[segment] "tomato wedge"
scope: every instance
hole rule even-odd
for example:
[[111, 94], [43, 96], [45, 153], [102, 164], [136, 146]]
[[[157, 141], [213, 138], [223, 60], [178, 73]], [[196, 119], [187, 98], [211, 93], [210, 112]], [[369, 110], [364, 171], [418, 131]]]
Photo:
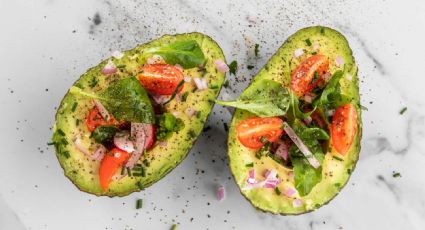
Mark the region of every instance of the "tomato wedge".
[[280, 118], [276, 117], [270, 117], [268, 118], [250, 118], [242, 121], [237, 125], [236, 129], [238, 138], [241, 143], [246, 147], [253, 149], [260, 149], [264, 144], [262, 141], [263, 137], [270, 142], [274, 142], [281, 136], [283, 132], [282, 128], [283, 122]]
[[117, 125], [118, 123], [115, 119], [115, 118], [111, 116], [109, 119], [110, 120], [105, 120], [102, 116], [98, 109], [95, 107], [90, 110], [88, 115], [86, 119], [86, 125], [90, 132], [93, 132], [98, 126], [105, 125]]
[[345, 155], [351, 146], [355, 136], [357, 129], [357, 113], [355, 107], [350, 103], [344, 105], [337, 108], [333, 116], [330, 130], [331, 134], [331, 142], [333, 146], [341, 155]]
[[[184, 78], [182, 71], [178, 68], [172, 65], [166, 64], [153, 64], [149, 65], [145, 65], [141, 67], [141, 73], [137, 74], [137, 78], [145, 89], [151, 93], [159, 95], [172, 95], [178, 85]], [[183, 86], [180, 86], [179, 93], [183, 88]]]
[[101, 162], [99, 170], [99, 179], [101, 187], [103, 191], [106, 191], [109, 185], [112, 178], [117, 171], [128, 159], [130, 155], [130, 154], [124, 151], [117, 148], [115, 148], [110, 151], [110, 153], [105, 155]]
[[[291, 89], [295, 94], [296, 96], [300, 97], [314, 89], [323, 79], [323, 75], [329, 70], [329, 59], [323, 55], [317, 54], [308, 58], [302, 62], [300, 64], [292, 73], [291, 80]], [[319, 75], [317, 79], [315, 79], [315, 75]]]

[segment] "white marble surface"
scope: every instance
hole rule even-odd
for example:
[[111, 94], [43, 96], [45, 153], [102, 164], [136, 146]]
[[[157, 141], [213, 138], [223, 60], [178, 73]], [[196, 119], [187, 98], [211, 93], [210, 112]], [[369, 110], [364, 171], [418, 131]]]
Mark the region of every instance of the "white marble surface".
[[[425, 63], [425, 4], [424, 0], [340, 1], [267, 0], [209, 1], [157, 1], [31, 0], [0, 0], [0, 120], [2, 129], [0, 135], [1, 150], [0, 183], [0, 230], [43, 229], [86, 230], [109, 229], [170, 229], [172, 223], [179, 223], [178, 229], [425, 229], [425, 134], [425, 99], [423, 67]], [[229, 76], [233, 90], [227, 90], [234, 97], [248, 82], [241, 79], [250, 79], [287, 37], [299, 28], [318, 24], [334, 27], [346, 35], [352, 47], [360, 69], [362, 104], [369, 108], [363, 112], [364, 134], [360, 159], [349, 183], [332, 202], [315, 212], [299, 216], [277, 216], [256, 211], [239, 193], [227, 167], [225, 142], [226, 136], [221, 119], [227, 123], [231, 116], [218, 105], [207, 123], [214, 128], [203, 134], [186, 160], [164, 179], [147, 190], [122, 198], [97, 197], [80, 192], [65, 178], [53, 152], [46, 144], [50, 139], [55, 109], [66, 90], [79, 75], [116, 49], [127, 49], [163, 34], [197, 31], [209, 34], [222, 46], [228, 60], [238, 60], [240, 69], [237, 77]], [[225, 184], [227, 199], [219, 203], [215, 198], [215, 186]], [[260, 43], [260, 58], [254, 58], [253, 48], [255, 43]], [[135, 210], [135, 202], [139, 197], [145, 201], [143, 209]], [[245, 19], [248, 15], [257, 17], [256, 23], [250, 23]], [[409, 108], [403, 116], [398, 113], [405, 105]], [[254, 64], [255, 70], [246, 70], [246, 64]], [[393, 178], [393, 171], [400, 172], [403, 177]]]

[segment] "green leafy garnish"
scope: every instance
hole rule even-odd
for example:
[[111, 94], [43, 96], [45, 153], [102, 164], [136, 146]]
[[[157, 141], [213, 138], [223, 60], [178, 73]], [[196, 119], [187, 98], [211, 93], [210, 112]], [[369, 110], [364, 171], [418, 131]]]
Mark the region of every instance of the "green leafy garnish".
[[118, 120], [123, 120], [132, 122], [147, 123], [154, 124], [155, 118], [151, 103], [146, 92], [137, 79], [133, 77], [129, 77], [120, 80], [112, 84], [104, 91], [99, 94], [84, 92], [82, 89], [75, 86], [71, 87], [70, 91], [71, 93], [85, 97], [96, 99], [102, 102], [106, 109]]
[[118, 130], [119, 129], [114, 126], [98, 126], [92, 133], [90, 136], [92, 138], [98, 143], [100, 144], [104, 144], [111, 143], [114, 137], [114, 136]]
[[307, 46], [311, 46], [312, 44], [309, 38], [308, 37], [305, 41], [307, 45]]
[[216, 100], [216, 103], [241, 109], [246, 110], [258, 116], [263, 117], [281, 116], [286, 114], [290, 103], [289, 98], [289, 94], [286, 88], [282, 87], [282, 85], [275, 81], [266, 79], [262, 79], [254, 83], [243, 92], [239, 98], [233, 101], [220, 101]]
[[171, 230], [176, 230], [177, 226], [176, 224], [173, 224], [171, 228]]
[[340, 85], [339, 81], [343, 76], [344, 75], [343, 71], [339, 70], [333, 74], [333, 75], [329, 82], [328, 82], [321, 95], [313, 104], [316, 106], [320, 106], [326, 108], [324, 109], [329, 109], [338, 107], [348, 102], [349, 102], [349, 98], [341, 93]]
[[248, 65], [247, 68], [249, 70], [254, 69], [254, 66], [252, 65]]
[[[321, 181], [322, 177], [322, 167], [316, 168], [318, 169], [313, 168], [304, 156], [300, 151], [296, 145], [292, 145], [290, 149], [289, 154], [293, 167], [294, 172], [295, 186], [301, 196], [304, 196], [310, 193], [314, 186]], [[297, 134], [319, 162], [322, 163], [324, 158], [324, 154], [321, 146], [318, 140], [328, 136], [323, 134], [323, 132], [316, 130], [319, 128], [309, 128], [304, 125], [300, 120], [296, 119], [293, 124], [293, 128], [296, 133]], [[317, 133], [322, 133], [318, 136]]]
[[394, 178], [401, 177], [401, 173], [393, 171], [393, 175], [392, 175]]
[[402, 115], [407, 111], [407, 107], [405, 107], [401, 109], [399, 113], [401, 115]]
[[181, 80], [178, 84], [173, 93], [172, 92], [172, 96], [164, 103], [162, 104], [165, 105], [172, 101], [176, 96], [181, 87], [184, 83], [184, 80]]
[[194, 40], [186, 40], [182, 41], [178, 41], [173, 43], [167, 44], [161, 45], [163, 46], [155, 47], [151, 48], [144, 51], [144, 55], [152, 54], [156, 54], [161, 56], [166, 62], [166, 63], [174, 65], [177, 64], [181, 65], [185, 69], [193, 68], [205, 63], [205, 56], [197, 42]]
[[256, 58], [259, 54], [259, 44], [255, 44], [255, 48], [254, 51]]
[[229, 73], [235, 75], [236, 75], [237, 70], [238, 66], [237, 61], [233, 60], [235, 61], [232, 61], [229, 65]]
[[289, 120], [294, 120], [295, 118], [304, 119], [305, 119], [310, 116], [315, 111], [316, 107], [314, 107], [311, 111], [307, 112], [304, 112], [300, 110], [299, 105], [299, 100], [296, 95], [292, 92], [290, 92], [290, 104], [289, 109], [287, 114]]
[[170, 113], [165, 113], [158, 117], [157, 122], [157, 123], [159, 127], [156, 132], [156, 136], [158, 140], [164, 140], [171, 136], [174, 132], [180, 131], [184, 126], [184, 124], [182, 120], [176, 117]]
[[138, 199], [136, 202], [136, 209], [141, 209], [143, 205], [143, 200], [142, 199]]
[[254, 165], [254, 163], [252, 162], [245, 165], [247, 167], [253, 167]]

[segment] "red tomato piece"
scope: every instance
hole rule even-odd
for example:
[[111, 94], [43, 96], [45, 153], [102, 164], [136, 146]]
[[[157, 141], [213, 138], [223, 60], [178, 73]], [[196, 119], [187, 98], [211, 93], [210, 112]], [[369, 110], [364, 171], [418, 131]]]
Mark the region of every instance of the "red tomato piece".
[[237, 125], [236, 129], [238, 138], [241, 143], [245, 146], [252, 149], [260, 149], [264, 144], [261, 139], [265, 139], [270, 142], [275, 142], [281, 136], [283, 132], [282, 128], [283, 122], [280, 118], [276, 117], [270, 117], [268, 118], [250, 118], [242, 121]]
[[106, 191], [109, 185], [112, 178], [117, 171], [128, 159], [130, 155], [130, 154], [124, 151], [117, 148], [115, 148], [110, 151], [110, 153], [105, 155], [101, 162], [99, 170], [99, 179], [101, 187], [103, 191]]
[[86, 125], [90, 132], [93, 132], [98, 126], [105, 125], [117, 125], [118, 123], [115, 119], [115, 118], [111, 116], [107, 121], [103, 118], [99, 111], [96, 107], [95, 107], [90, 110], [88, 115], [86, 119]]
[[[184, 78], [182, 71], [178, 68], [172, 65], [166, 64], [153, 64], [149, 65], [144, 65], [141, 69], [141, 73], [137, 74], [137, 78], [145, 89], [151, 93], [159, 95], [172, 95], [178, 85]], [[183, 89], [183, 85], [179, 88], [179, 93]]]
[[[323, 55], [317, 54], [308, 58], [302, 62], [300, 64], [292, 73], [291, 80], [291, 89], [295, 94], [296, 96], [300, 97], [314, 89], [320, 82], [324, 80], [323, 76], [329, 69], [329, 59]], [[315, 74], [317, 78], [315, 80]]]
[[357, 129], [357, 113], [355, 107], [350, 103], [344, 105], [337, 108], [333, 116], [330, 130], [331, 132], [331, 142], [333, 146], [341, 155], [345, 155], [351, 146], [355, 136]]

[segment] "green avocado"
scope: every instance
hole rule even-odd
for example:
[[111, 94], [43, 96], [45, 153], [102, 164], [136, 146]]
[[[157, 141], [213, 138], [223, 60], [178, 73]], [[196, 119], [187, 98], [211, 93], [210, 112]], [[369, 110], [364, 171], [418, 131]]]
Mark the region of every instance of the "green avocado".
[[[299, 192], [292, 196], [285, 196], [283, 191], [289, 187], [294, 188], [294, 172], [292, 168], [283, 166], [270, 157], [256, 157], [256, 151], [243, 146], [237, 138], [236, 127], [239, 122], [256, 115], [241, 109], [236, 109], [232, 120], [228, 138], [228, 155], [230, 163], [230, 168], [236, 182], [242, 193], [253, 206], [260, 210], [276, 214], [289, 215], [296, 215], [312, 211], [327, 203], [336, 196], [349, 179], [351, 173], [354, 169], [359, 156], [362, 128], [359, 92], [357, 73], [357, 67], [348, 43], [345, 37], [339, 32], [327, 27], [316, 26], [302, 29], [289, 37], [254, 78], [248, 89], [254, 87], [253, 83], [266, 79], [282, 83], [283, 86], [289, 89], [291, 78], [291, 72], [299, 63], [293, 53], [298, 49], [303, 49], [304, 55], [310, 56], [319, 53], [327, 56], [330, 61], [329, 72], [333, 73], [338, 70], [343, 70], [343, 77], [339, 80], [341, 93], [349, 96], [357, 111], [357, 131], [353, 143], [345, 156], [340, 156], [330, 145], [325, 154], [322, 164], [321, 181], [315, 185], [309, 193], [301, 197]], [[265, 179], [262, 174], [265, 170], [276, 169], [278, 178], [282, 181], [277, 185], [278, 189], [258, 188], [248, 190], [243, 189], [246, 185], [248, 174], [251, 169], [255, 169], [258, 179]], [[338, 55], [344, 60], [343, 66], [338, 67], [334, 61]]]
[[[86, 92], [93, 93], [102, 92], [113, 83], [137, 75], [139, 68], [147, 62], [147, 58], [143, 55], [146, 50], [151, 50], [161, 46], [188, 40], [195, 41], [201, 49], [205, 58], [203, 67], [186, 68], [182, 71], [186, 77], [205, 77], [209, 88], [198, 91], [193, 81], [184, 83], [184, 89], [180, 92], [181, 98], [171, 100], [164, 108], [165, 112], [172, 114], [182, 123], [180, 130], [171, 135], [167, 135], [165, 140], [156, 141], [154, 147], [147, 151], [138, 163], [143, 166], [143, 176], [126, 176], [118, 180], [113, 180], [106, 191], [102, 191], [99, 182], [98, 172], [100, 161], [91, 159], [76, 148], [75, 139], [78, 135], [81, 144], [87, 147], [90, 152], [94, 152], [98, 145], [93, 138], [90, 138], [90, 133], [86, 126], [85, 120], [89, 110], [94, 107], [92, 100], [81, 97], [69, 92], [64, 96], [56, 113], [56, 122], [53, 128], [53, 143], [55, 147], [57, 157], [67, 177], [82, 191], [99, 196], [124, 196], [134, 192], [142, 190], [161, 179], [179, 164], [187, 155], [198, 136], [202, 131], [205, 122], [214, 105], [214, 100], [219, 93], [225, 77], [224, 73], [218, 71], [214, 63], [215, 59], [226, 62], [222, 50], [213, 39], [203, 34], [197, 32], [173, 35], [165, 35], [157, 39], [123, 52], [124, 56], [120, 59], [112, 57], [103, 61], [98, 65], [90, 69], [79, 78], [73, 85]], [[112, 61], [119, 69], [116, 73], [106, 76], [101, 73], [102, 68], [106, 65], [108, 61]], [[191, 116], [189, 111], [196, 111], [196, 115]], [[178, 62], [178, 56], [170, 62]], [[150, 102], [146, 109], [151, 111]], [[120, 172], [115, 175], [119, 177]]]

